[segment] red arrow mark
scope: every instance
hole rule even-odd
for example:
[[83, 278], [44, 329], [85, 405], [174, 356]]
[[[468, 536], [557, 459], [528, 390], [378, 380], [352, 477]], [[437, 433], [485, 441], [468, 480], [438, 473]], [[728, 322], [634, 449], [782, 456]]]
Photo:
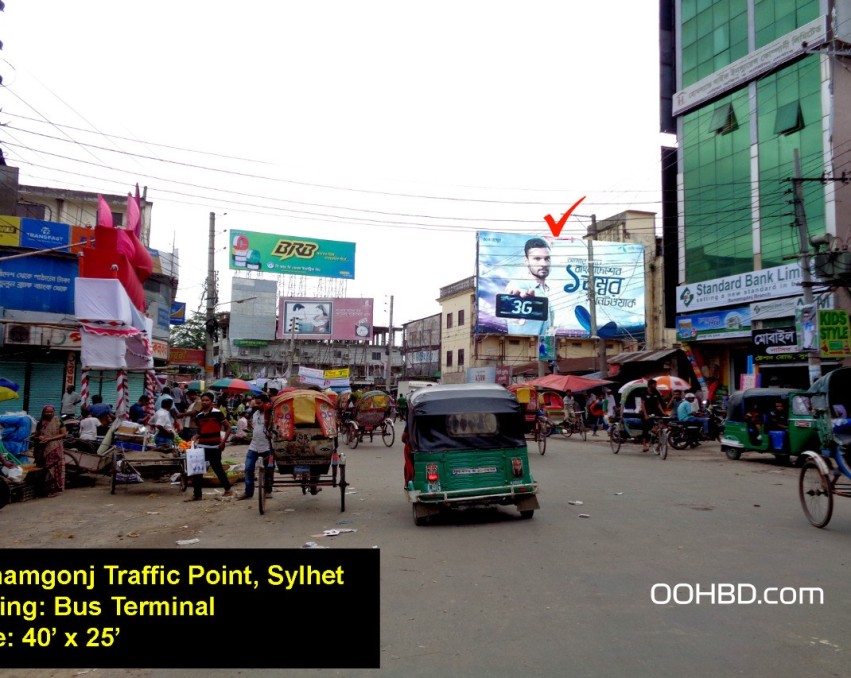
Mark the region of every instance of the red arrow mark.
[[550, 229], [554, 237], [558, 237], [560, 234], [567, 220], [576, 207], [584, 200], [586, 196], [583, 196], [572, 206], [564, 214], [560, 220], [556, 223], [551, 215], [546, 215], [544, 218]]

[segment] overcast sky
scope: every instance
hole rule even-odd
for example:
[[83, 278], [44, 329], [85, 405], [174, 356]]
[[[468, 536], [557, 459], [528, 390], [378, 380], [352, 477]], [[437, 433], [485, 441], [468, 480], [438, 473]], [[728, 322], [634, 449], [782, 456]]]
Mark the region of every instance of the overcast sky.
[[345, 284], [346, 296], [375, 298], [375, 324], [387, 324], [389, 295], [394, 297], [394, 325], [436, 313], [439, 288], [475, 273], [476, 230], [549, 234], [543, 215], [559, 216], [581, 196], [588, 196], [568, 222], [565, 235], [583, 233], [592, 213], [600, 219], [628, 209], [659, 211], [658, 3], [645, 0], [571, 1], [285, 1], [151, 0], [136, 3], [100, 0], [8, 0], [0, 21], [0, 72], [3, 78], [0, 140], [9, 164], [21, 167], [21, 183], [124, 195], [139, 182], [154, 205], [150, 246], [180, 252], [180, 300], [199, 309], [206, 274], [209, 213], [216, 213], [220, 300], [231, 299], [226, 232], [239, 229], [357, 243], [356, 279]]

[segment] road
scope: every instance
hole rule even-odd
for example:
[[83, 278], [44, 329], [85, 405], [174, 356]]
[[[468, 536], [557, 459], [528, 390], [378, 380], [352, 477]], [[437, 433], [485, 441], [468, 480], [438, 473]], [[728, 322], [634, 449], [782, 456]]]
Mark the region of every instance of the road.
[[[381, 670], [289, 672], [285, 675], [336, 676], [516, 676], [520, 671], [536, 676], [725, 676], [846, 675], [851, 596], [848, 578], [851, 538], [851, 503], [840, 498], [828, 530], [810, 527], [797, 501], [797, 469], [775, 465], [772, 457], [728, 461], [713, 444], [690, 451], [672, 451], [664, 461], [628, 443], [614, 456], [603, 438], [584, 442], [551, 438], [546, 455], [530, 454], [533, 472], [540, 484], [540, 510], [528, 521], [509, 508], [467, 511], [424, 527], [415, 527], [402, 488], [401, 442], [388, 449], [378, 440], [348, 452], [347, 512], [339, 513], [339, 492], [330, 488], [314, 497], [292, 490], [278, 491], [261, 517], [254, 502], [214, 501], [187, 504], [174, 486], [152, 484], [132, 486], [110, 496], [104, 479], [94, 488], [72, 490], [62, 497], [9, 505], [0, 514], [4, 547], [177, 548], [176, 540], [198, 537], [200, 547], [297, 548], [312, 540], [330, 548], [381, 548]], [[330, 653], [335, 633], [358, 633], [358, 610], [313, 610], [316, 623], [326, 623]], [[784, 600], [805, 596], [800, 587], [821, 587], [824, 602], [781, 605], [745, 601], [769, 595], [768, 587], [783, 588]], [[229, 619], [221, 630], [230, 651], [241, 652], [240, 643], [257, 619]], [[187, 670], [101, 670], [95, 675], [182, 676]], [[76, 671], [0, 671], [0, 676], [72, 676]], [[736, 584], [744, 602], [720, 604], [723, 584]], [[317, 536], [340, 522], [357, 531], [330, 538]], [[710, 592], [715, 585], [715, 605], [707, 594], [687, 605], [689, 591]], [[283, 612], [270, 620], [283, 628], [297, 620]], [[241, 671], [250, 676], [274, 675], [272, 671]], [[661, 604], [678, 583], [676, 600]], [[143, 656], [129, 664], [144, 665]]]

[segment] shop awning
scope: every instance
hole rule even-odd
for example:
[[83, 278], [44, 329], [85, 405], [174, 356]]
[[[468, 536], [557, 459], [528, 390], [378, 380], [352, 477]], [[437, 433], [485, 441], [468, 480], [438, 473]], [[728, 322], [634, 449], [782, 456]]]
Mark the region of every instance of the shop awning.
[[621, 364], [637, 362], [654, 362], [666, 359], [671, 356], [676, 354], [681, 349], [672, 348], [668, 349], [645, 351], [625, 352], [606, 359], [609, 364]]

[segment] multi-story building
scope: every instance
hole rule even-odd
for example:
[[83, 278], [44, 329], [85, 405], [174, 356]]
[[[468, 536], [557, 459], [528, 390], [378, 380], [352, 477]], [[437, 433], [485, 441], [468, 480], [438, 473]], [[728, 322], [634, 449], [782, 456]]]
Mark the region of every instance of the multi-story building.
[[432, 380], [440, 375], [441, 365], [441, 327], [442, 315], [439, 313], [403, 324], [403, 340], [402, 347], [404, 358], [404, 365], [403, 376], [407, 379], [419, 379]]
[[[663, 150], [663, 229], [667, 250], [678, 255], [667, 259], [667, 309], [675, 309], [678, 338], [687, 342], [710, 381], [737, 389], [752, 360], [760, 364], [763, 381], [800, 386], [809, 384], [806, 355], [792, 349], [781, 356], [766, 356], [752, 341], [754, 330], [794, 330], [796, 310], [802, 303], [804, 277], [798, 255], [811, 244], [799, 235], [805, 225], [809, 237], [826, 234], [844, 247], [851, 232], [851, 189], [841, 179], [851, 168], [847, 147], [851, 138], [851, 71], [848, 67], [848, 44], [851, 40], [851, 3], [842, 0], [661, 0], [661, 130], [676, 135], [677, 147]], [[817, 286], [813, 291], [818, 304], [846, 306], [848, 297]], [[801, 188], [799, 205], [793, 204], [796, 186]]]

